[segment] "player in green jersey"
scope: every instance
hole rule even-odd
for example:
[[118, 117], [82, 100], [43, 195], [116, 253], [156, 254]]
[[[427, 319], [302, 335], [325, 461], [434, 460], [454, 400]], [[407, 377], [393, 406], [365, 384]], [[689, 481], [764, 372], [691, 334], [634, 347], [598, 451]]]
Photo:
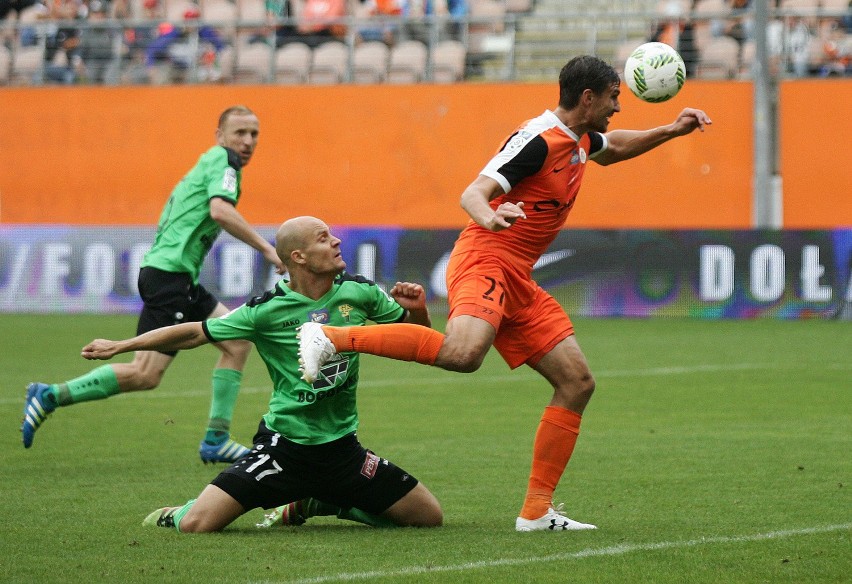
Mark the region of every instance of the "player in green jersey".
[[[174, 189], [161, 215], [154, 243], [141, 264], [138, 286], [143, 305], [137, 327], [137, 334], [182, 322], [198, 321], [226, 314], [229, 310], [199, 283], [199, 275], [205, 257], [220, 233], [224, 230], [257, 250], [282, 274], [284, 268], [272, 245], [251, 227], [235, 208], [241, 193], [242, 168], [250, 161], [257, 145], [260, 125], [257, 116], [245, 106], [232, 106], [220, 115], [215, 135], [217, 144], [204, 153]], [[57, 407], [109, 397], [118, 393], [155, 389], [178, 351], [168, 350], [139, 350], [130, 363], [102, 366], [80, 377], [58, 384], [32, 383], [28, 386], [22, 428], [24, 447], [32, 446], [35, 431]], [[212, 400], [207, 432], [199, 447], [200, 458], [205, 462], [233, 462], [249, 451], [230, 437], [230, 426], [244, 368], [251, 346], [248, 342], [235, 340], [216, 343], [221, 352], [212, 377]]]
[[360, 357], [356, 352], [332, 355], [312, 384], [302, 380], [298, 362], [298, 330], [306, 321], [354, 326], [403, 322], [431, 326], [422, 285], [398, 282], [387, 294], [370, 280], [346, 274], [339, 241], [324, 222], [310, 216], [287, 220], [276, 233], [276, 249], [288, 270], [291, 280], [279, 282], [273, 289], [225, 315], [202, 322], [185, 323], [154, 330], [124, 341], [94, 340], [81, 351], [87, 359], [109, 359], [118, 353], [143, 350], [168, 351], [194, 348], [207, 343], [241, 339], [253, 343], [271, 375], [273, 389], [268, 412], [262, 417], [252, 451], [218, 475], [196, 498], [182, 506], [157, 509], [146, 518], [144, 524], [175, 528], [182, 532], [208, 532], [221, 530], [247, 511], [256, 508], [275, 509], [272, 522], [297, 525], [314, 515], [332, 515], [375, 526], [441, 526], [444, 517], [437, 499], [422, 483], [396, 465], [364, 448], [357, 439], [358, 417], [356, 401]]

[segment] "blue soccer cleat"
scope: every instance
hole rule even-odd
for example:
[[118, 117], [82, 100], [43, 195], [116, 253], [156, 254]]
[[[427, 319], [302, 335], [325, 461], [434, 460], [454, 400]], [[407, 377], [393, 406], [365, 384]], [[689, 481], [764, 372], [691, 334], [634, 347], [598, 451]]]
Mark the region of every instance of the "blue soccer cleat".
[[25, 448], [30, 448], [33, 442], [35, 432], [43, 423], [56, 407], [46, 399], [45, 392], [50, 386], [44, 383], [32, 382], [27, 387], [26, 400], [24, 408], [24, 415], [21, 429], [23, 442]]
[[250, 452], [250, 449], [242, 445], [230, 438], [220, 444], [212, 444], [202, 441], [199, 448], [199, 454], [201, 459], [205, 464], [221, 462], [226, 463], [232, 463], [237, 461]]

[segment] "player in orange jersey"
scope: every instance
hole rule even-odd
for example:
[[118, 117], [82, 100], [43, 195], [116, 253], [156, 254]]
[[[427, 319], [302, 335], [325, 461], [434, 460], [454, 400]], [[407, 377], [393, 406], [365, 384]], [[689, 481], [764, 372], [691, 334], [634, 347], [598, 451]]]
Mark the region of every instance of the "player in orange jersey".
[[453, 371], [470, 372], [478, 369], [492, 344], [512, 369], [525, 363], [540, 373], [553, 387], [553, 397], [543, 413], [534, 441], [532, 467], [526, 497], [515, 526], [518, 531], [595, 529], [594, 525], [577, 522], [564, 516], [552, 502], [553, 494], [574, 449], [584, 409], [595, 389], [595, 380], [575, 337], [571, 320], [554, 298], [531, 279], [533, 266], [557, 235], [576, 200], [587, 161], [607, 165], [633, 158], [677, 137], [685, 136], [712, 123], [702, 110], [685, 108], [671, 124], [647, 130], [607, 130], [611, 116], [620, 111], [620, 80], [615, 70], [597, 57], [581, 56], [568, 61], [559, 76], [560, 97], [558, 107], [522, 124], [502, 144], [497, 153], [461, 195], [461, 204], [471, 219], [456, 243], [446, 270], [450, 311], [445, 335], [423, 327], [399, 324], [376, 327], [334, 328], [311, 323], [302, 327], [300, 344], [303, 375], [310, 380], [318, 375], [319, 365], [336, 352], [356, 351], [433, 365]]

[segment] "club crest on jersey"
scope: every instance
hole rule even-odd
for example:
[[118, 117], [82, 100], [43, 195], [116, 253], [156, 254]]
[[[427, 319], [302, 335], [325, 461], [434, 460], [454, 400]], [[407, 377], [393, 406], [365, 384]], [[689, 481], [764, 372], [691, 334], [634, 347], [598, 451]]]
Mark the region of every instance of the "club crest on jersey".
[[308, 317], [309, 321], [317, 323], [329, 323], [329, 313], [327, 309], [321, 309], [323, 310], [311, 311], [308, 313]]
[[231, 167], [225, 168], [222, 184], [222, 189], [228, 192], [232, 193], [236, 192], [237, 184], [237, 178], [236, 171]]
[[350, 314], [353, 309], [352, 305], [344, 304], [338, 307], [339, 312], [346, 322], [350, 322]]

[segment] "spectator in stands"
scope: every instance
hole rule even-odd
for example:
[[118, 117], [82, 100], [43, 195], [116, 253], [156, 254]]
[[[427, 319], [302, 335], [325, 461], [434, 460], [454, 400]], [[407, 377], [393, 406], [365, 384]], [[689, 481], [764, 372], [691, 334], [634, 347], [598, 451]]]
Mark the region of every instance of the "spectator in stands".
[[809, 74], [809, 49], [812, 37], [810, 30], [803, 18], [799, 17], [789, 17], [782, 21], [777, 19], [770, 22], [767, 27], [767, 47], [771, 69], [774, 74], [791, 74], [796, 77], [803, 77]]
[[[149, 80], [154, 83], [188, 80], [187, 75], [199, 64], [199, 58], [204, 58], [203, 65], [212, 65], [207, 62], [212, 54], [214, 59], [225, 46], [215, 29], [205, 25], [199, 26], [174, 26], [168, 22], [162, 22], [158, 27], [159, 36], [148, 45], [146, 51], [145, 64], [149, 72]], [[194, 6], [183, 13], [184, 23], [195, 23], [201, 16], [200, 9]], [[198, 47], [194, 46], [192, 36], [198, 34]]]
[[279, 48], [288, 43], [301, 41], [302, 39], [293, 21], [295, 13], [291, 0], [265, 0], [265, 18], [268, 25], [259, 29], [249, 38], [249, 43], [270, 43], [272, 39], [275, 47]]
[[[139, 18], [141, 22], [132, 27], [124, 29], [125, 54], [123, 58], [124, 64], [122, 76], [122, 82], [132, 84], [149, 83], [149, 72], [145, 65], [146, 50], [149, 44], [158, 37], [158, 23], [165, 15], [159, 0], [143, 0], [141, 6], [143, 11]], [[137, 18], [132, 13], [129, 0], [115, 0], [115, 17], [119, 19], [135, 20]]]
[[754, 24], [752, 16], [753, 10], [751, 0], [729, 0], [729, 7], [730, 9], [729, 16], [724, 25], [724, 34], [730, 36], [739, 42], [741, 46], [747, 41], [753, 39], [753, 30]]
[[[461, 30], [460, 22], [468, 13], [468, 5], [467, 0], [405, 0], [406, 4], [402, 15], [407, 19], [406, 28], [407, 35], [411, 38], [428, 44], [432, 37], [432, 27], [437, 27], [437, 41], [449, 36], [453, 38], [459, 38]], [[439, 17], [439, 22], [430, 23], [425, 17]], [[446, 20], [441, 20], [442, 16]]]
[[391, 21], [383, 21], [381, 19], [401, 17], [407, 3], [406, 0], [361, 0], [360, 4], [356, 10], [356, 16], [360, 19], [367, 19], [376, 18], [376, 25], [359, 27], [356, 33], [356, 42], [367, 41], [381, 41], [390, 46], [395, 43], [398, 33], [398, 24]]
[[46, 5], [48, 11], [40, 13], [39, 20], [62, 22], [62, 25], [52, 25], [47, 28], [44, 61], [44, 80], [66, 84], [72, 84], [76, 78], [71, 62], [80, 42], [80, 30], [72, 26], [67, 26], [67, 22], [87, 17], [88, 7], [80, 0], [53, 0]]
[[300, 40], [310, 46], [314, 47], [331, 40], [345, 40], [347, 29], [345, 23], [335, 22], [350, 15], [351, 11], [348, 0], [306, 0], [297, 25], [297, 32], [302, 36]]
[[676, 2], [669, 2], [664, 8], [664, 18], [659, 23], [648, 40], [664, 43], [675, 48], [684, 60], [687, 76], [692, 76], [699, 59], [699, 53], [695, 43], [694, 27], [687, 14], [682, 13], [680, 4]]
[[822, 61], [818, 72], [821, 77], [834, 76], [842, 76], [852, 73], [852, 53], [850, 53], [850, 43], [846, 42], [847, 32], [843, 24], [843, 19], [831, 19], [824, 28], [825, 34], [822, 45]]
[[78, 81], [100, 84], [117, 84], [119, 63], [116, 48], [117, 32], [106, 24], [109, 7], [104, 0], [91, 0], [89, 4], [88, 26], [82, 32], [79, 46], [72, 59], [75, 74]]

